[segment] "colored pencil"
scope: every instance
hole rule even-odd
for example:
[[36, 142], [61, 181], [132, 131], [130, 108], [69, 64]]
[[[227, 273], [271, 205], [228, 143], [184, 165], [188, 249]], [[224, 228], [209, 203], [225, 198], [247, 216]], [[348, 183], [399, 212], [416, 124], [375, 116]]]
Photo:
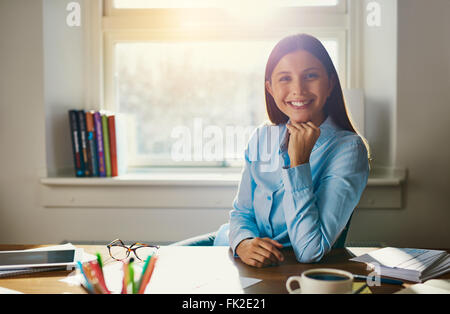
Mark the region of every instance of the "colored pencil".
[[138, 294], [141, 289], [143, 281], [144, 276], [148, 267], [150, 261], [152, 257], [152, 255], [149, 255], [144, 265], [140, 278], [138, 286]]
[[102, 294], [110, 294], [110, 292], [107, 287], [103, 275], [102, 271], [98, 262], [97, 261], [88, 262], [91, 267], [91, 270], [93, 278], [98, 282]]
[[131, 261], [128, 265], [129, 271], [129, 287], [131, 284], [131, 290], [130, 288], [131, 294], [135, 294], [136, 287], [134, 277], [134, 271], [133, 264]]
[[123, 294], [127, 294], [128, 278], [128, 266], [126, 262], [123, 262], [123, 274], [122, 289], [121, 293]]
[[102, 294], [102, 288], [101, 288], [98, 280], [93, 274], [93, 272], [91, 267], [88, 263], [84, 263], [83, 266], [84, 274], [86, 275], [87, 279], [92, 287], [93, 292], [97, 294]]
[[88, 278], [83, 269], [83, 266], [81, 262], [79, 261], [78, 260], [77, 264], [80, 271], [83, 276], [84, 276], [86, 284], [86, 291], [87, 289], [90, 293], [94, 293], [92, 285], [90, 283]]
[[144, 275], [143, 274], [144, 278], [142, 279], [142, 283], [140, 288], [138, 292], [139, 294], [143, 294], [151, 278], [156, 263], [158, 259], [158, 256], [153, 256], [151, 259]]

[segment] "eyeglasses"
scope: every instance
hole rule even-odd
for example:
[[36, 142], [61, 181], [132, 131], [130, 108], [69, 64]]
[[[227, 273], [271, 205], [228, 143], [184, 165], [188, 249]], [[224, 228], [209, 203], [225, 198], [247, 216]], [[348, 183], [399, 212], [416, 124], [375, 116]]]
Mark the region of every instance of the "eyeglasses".
[[134, 255], [140, 260], [145, 262], [149, 255], [153, 255], [159, 248], [159, 246], [151, 245], [140, 243], [134, 243], [129, 247], [124, 244], [120, 239], [116, 239], [107, 245], [108, 250], [111, 257], [116, 260], [123, 260], [129, 257], [131, 251]]

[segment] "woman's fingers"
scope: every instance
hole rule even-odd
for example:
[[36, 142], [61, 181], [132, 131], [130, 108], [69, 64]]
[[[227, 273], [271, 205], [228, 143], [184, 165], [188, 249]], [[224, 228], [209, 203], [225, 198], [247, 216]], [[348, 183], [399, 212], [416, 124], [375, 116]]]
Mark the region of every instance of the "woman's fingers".
[[277, 261], [282, 261], [284, 260], [284, 256], [283, 255], [279, 250], [278, 248], [282, 248], [284, 246], [283, 245], [274, 240], [273, 240], [269, 238], [264, 238], [261, 243], [260, 245], [268, 251], [274, 256], [277, 258]]
[[270, 242], [268, 238], [263, 238], [265, 239], [258, 239], [255, 241], [258, 247], [257, 246], [256, 252], [261, 255], [269, 259], [275, 263], [279, 263], [277, 262], [284, 260], [283, 256], [279, 250]]
[[306, 124], [311, 127], [315, 130], [319, 130], [319, 126], [318, 128], [312, 121], [308, 121]]
[[254, 258], [249, 258], [246, 262], [246, 264], [259, 268], [261, 268], [267, 266], [268, 266], [268, 265]]
[[283, 248], [283, 244], [282, 244], [275, 240], [268, 238], [263, 238], [267, 240], [276, 246], [280, 248]]
[[314, 133], [320, 135], [320, 128], [314, 125], [314, 122], [313, 124], [310, 120], [306, 125], [312, 130], [313, 130]]
[[286, 126], [291, 134], [294, 132], [299, 132], [298, 134], [302, 136], [315, 134], [317, 138], [320, 134], [320, 128], [316, 126], [315, 126], [313, 122], [309, 121], [305, 123], [298, 123], [290, 121], [290, 124], [286, 124]]
[[263, 267], [273, 265], [278, 265], [280, 261], [284, 261], [284, 257], [281, 253], [278, 248], [282, 248], [284, 246], [276, 241], [269, 238], [255, 238], [242, 241], [240, 245], [236, 249], [243, 262], [249, 265], [257, 267]]
[[286, 124], [286, 126], [289, 132], [289, 134], [291, 134], [295, 132], [299, 131], [296, 127], [290, 124]]
[[268, 251], [264, 249], [261, 247], [254, 249], [252, 256], [250, 257], [258, 261], [266, 266], [270, 265], [277, 264], [279, 263], [278, 259]]
[[[305, 123], [299, 123], [291, 121], [290, 122], [290, 125], [300, 130], [305, 130], [311, 128], [315, 130], [316, 130], [320, 129], [311, 121], [309, 121]], [[288, 126], [289, 124], [285, 124]]]
[[298, 123], [291, 121], [290, 122], [291, 126], [295, 128], [296, 130], [300, 131], [304, 131], [305, 129], [303, 125], [301, 124], [303, 123]]

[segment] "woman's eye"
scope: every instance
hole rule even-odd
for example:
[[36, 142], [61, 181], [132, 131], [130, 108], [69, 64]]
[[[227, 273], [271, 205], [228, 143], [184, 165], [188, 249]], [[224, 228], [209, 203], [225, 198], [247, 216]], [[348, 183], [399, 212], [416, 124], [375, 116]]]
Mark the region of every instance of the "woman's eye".
[[284, 76], [280, 78], [280, 81], [289, 81], [290, 79], [290, 77], [288, 76]]
[[314, 79], [318, 77], [318, 74], [314, 73], [309, 73], [305, 75], [305, 79]]

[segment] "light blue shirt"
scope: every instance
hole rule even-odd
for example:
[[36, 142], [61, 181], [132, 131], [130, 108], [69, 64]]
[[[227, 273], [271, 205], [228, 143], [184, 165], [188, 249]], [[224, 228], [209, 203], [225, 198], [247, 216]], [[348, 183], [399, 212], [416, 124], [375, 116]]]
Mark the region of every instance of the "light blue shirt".
[[312, 151], [309, 163], [289, 169], [290, 162], [287, 150], [287, 129], [284, 124], [276, 126], [266, 125], [258, 127], [252, 135], [245, 151], [245, 162], [239, 187], [230, 212], [230, 221], [219, 229], [214, 245], [230, 245], [234, 254], [238, 244], [246, 238], [268, 237], [281, 243], [285, 247], [292, 246], [298, 261], [302, 263], [319, 262], [330, 250], [349, 220], [367, 183], [369, 172], [368, 156], [366, 148], [360, 136], [355, 133], [340, 129], [329, 116], [320, 126], [321, 133]]

